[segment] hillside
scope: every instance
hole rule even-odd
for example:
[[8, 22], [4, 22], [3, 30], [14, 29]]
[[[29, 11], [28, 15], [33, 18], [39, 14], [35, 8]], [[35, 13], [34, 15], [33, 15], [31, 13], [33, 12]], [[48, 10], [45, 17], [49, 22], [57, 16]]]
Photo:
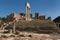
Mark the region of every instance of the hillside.
[[[42, 33], [55, 33], [58, 29], [56, 25], [53, 21], [47, 20], [37, 20], [27, 21], [21, 20], [23, 21], [14, 22], [15, 26], [16, 26], [16, 30], [23, 31], [33, 32]], [[13, 24], [9, 27], [13, 28]]]

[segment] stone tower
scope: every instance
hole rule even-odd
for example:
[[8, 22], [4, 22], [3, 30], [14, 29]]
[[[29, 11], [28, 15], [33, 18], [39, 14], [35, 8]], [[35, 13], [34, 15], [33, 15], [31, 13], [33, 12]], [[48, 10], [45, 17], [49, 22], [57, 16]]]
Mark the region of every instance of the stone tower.
[[39, 13], [37, 11], [35, 14], [35, 19], [39, 19]]
[[26, 6], [26, 21], [30, 21], [31, 20], [30, 11], [30, 5], [27, 1]]

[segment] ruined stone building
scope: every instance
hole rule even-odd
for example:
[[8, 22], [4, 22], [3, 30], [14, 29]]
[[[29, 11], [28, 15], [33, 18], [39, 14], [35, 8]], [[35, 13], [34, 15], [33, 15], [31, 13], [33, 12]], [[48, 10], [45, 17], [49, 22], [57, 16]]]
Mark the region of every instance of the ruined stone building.
[[25, 20], [25, 17], [19, 14], [15, 13], [11, 13], [11, 14], [7, 16], [7, 18], [9, 21], [18, 20]]
[[35, 19], [39, 19], [39, 13], [37, 11], [35, 14]]
[[30, 4], [28, 2], [24, 5], [26, 5], [26, 12], [25, 16], [21, 15], [17, 13], [11, 13], [11, 14], [7, 16], [7, 18], [9, 21], [16, 20], [24, 20], [28, 21], [32, 20], [31, 16], [32, 16], [30, 13]]
[[40, 15], [39, 11], [38, 13], [37, 11], [35, 14], [35, 19], [44, 20], [51, 20], [51, 17], [47, 17], [47, 19], [45, 15]]
[[[25, 5], [26, 9], [25, 7], [26, 11], [25, 9], [25, 14], [23, 14], [15, 13], [15, 12], [10, 14], [10, 15], [7, 16], [7, 18], [9, 21], [18, 20], [24, 20], [29, 21], [34, 20], [32, 18], [32, 14], [30, 13], [30, 9], [31, 9], [30, 5], [27, 1]], [[34, 19], [35, 18], [36, 19], [43, 20], [51, 20], [51, 17], [49, 17], [46, 19], [45, 16], [43, 16], [39, 15], [39, 12], [36, 12], [35, 15]]]
[[40, 21], [41, 20], [45, 20], [46, 19], [45, 16], [39, 16]]

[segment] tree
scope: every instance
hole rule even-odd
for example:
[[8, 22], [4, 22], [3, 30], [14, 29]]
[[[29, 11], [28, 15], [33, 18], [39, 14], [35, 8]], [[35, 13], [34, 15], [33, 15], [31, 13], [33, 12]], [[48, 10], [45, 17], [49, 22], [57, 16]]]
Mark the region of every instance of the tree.
[[3, 17], [0, 17], [0, 21], [2, 18]]
[[25, 16], [25, 14], [24, 13], [20, 13], [20, 15]]
[[58, 31], [58, 33], [60, 33], [59, 29], [60, 31], [60, 16], [59, 16], [57, 17], [53, 20], [53, 21], [57, 23]]
[[30, 15], [32, 19], [32, 14], [30, 14]]
[[53, 21], [57, 23], [60, 23], [60, 16], [56, 17]]
[[3, 17], [2, 20], [5, 22], [7, 22], [7, 18]]

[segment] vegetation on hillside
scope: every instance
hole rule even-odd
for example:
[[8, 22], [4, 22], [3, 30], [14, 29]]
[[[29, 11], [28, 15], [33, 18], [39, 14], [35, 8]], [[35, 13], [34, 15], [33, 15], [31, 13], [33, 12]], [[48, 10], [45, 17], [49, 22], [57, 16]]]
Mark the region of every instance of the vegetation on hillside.
[[0, 17], [0, 20], [4, 21], [2, 22], [7, 22], [7, 18], [4, 17]]
[[[27, 21], [21, 20], [23, 21], [15, 22], [14, 25], [16, 26], [16, 30], [23, 31], [33, 32], [42, 33], [54, 33], [58, 32], [58, 29], [56, 25], [53, 21], [45, 20], [37, 20]], [[12, 26], [10, 27], [13, 27], [13, 23]]]

